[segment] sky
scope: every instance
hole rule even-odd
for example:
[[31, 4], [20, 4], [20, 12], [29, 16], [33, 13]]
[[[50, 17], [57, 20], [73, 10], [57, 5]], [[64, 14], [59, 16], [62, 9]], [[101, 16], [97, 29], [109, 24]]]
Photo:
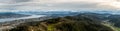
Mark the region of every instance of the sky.
[[120, 0], [0, 0], [0, 12], [6, 11], [19, 10], [35, 10], [48, 9], [48, 10], [51, 9], [120, 9]]

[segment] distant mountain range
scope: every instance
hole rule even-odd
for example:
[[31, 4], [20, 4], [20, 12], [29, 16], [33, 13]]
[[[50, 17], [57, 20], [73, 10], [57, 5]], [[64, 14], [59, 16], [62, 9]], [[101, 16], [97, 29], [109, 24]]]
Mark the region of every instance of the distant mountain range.
[[0, 19], [9, 18], [16, 18], [29, 16], [30, 15], [26, 15], [17, 13], [7, 12], [2, 12], [4, 13], [0, 13]]

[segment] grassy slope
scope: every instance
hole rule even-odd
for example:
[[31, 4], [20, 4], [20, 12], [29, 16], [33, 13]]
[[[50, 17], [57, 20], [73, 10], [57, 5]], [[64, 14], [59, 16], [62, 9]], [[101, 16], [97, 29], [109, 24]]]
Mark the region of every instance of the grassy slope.
[[120, 28], [113, 26], [114, 25], [108, 22], [105, 22], [103, 23], [102, 24], [111, 28], [115, 31], [120, 31]]

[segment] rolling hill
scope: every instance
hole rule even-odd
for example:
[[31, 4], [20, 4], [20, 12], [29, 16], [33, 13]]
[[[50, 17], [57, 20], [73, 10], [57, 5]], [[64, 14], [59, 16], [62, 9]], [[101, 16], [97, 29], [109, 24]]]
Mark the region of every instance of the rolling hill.
[[82, 16], [78, 15], [80, 16], [76, 15], [78, 16], [69, 16], [56, 18], [48, 19], [41, 21], [35, 21], [34, 18], [32, 22], [20, 23], [22, 24], [18, 25], [14, 28], [7, 30], [8, 31], [115, 31], [109, 27], [105, 26], [106, 25], [101, 24], [101, 22], [95, 19], [91, 19], [91, 17]]

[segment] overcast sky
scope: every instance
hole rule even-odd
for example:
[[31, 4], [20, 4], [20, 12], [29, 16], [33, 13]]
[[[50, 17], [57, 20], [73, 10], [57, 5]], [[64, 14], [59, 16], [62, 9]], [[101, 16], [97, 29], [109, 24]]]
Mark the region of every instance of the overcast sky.
[[119, 9], [120, 7], [120, 0], [0, 0], [0, 11], [1, 11], [5, 10], [3, 11], [10, 10], [33, 10], [46, 9]]

